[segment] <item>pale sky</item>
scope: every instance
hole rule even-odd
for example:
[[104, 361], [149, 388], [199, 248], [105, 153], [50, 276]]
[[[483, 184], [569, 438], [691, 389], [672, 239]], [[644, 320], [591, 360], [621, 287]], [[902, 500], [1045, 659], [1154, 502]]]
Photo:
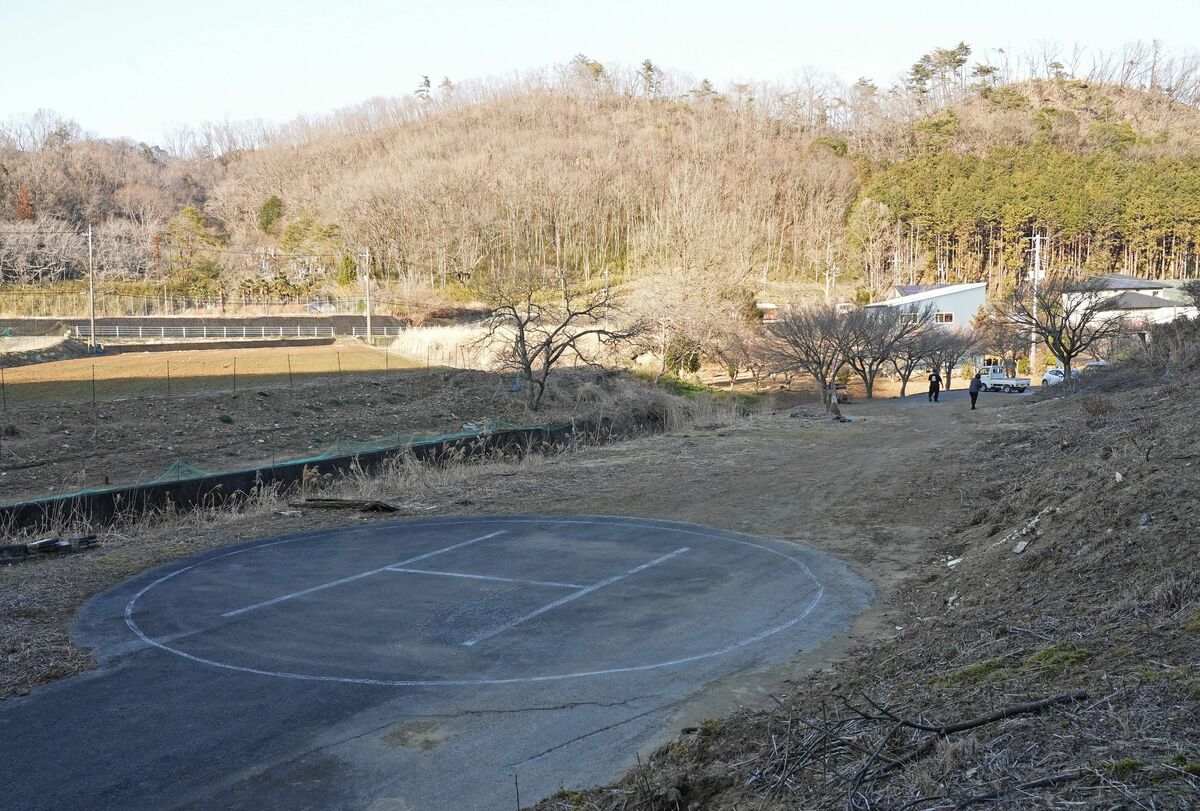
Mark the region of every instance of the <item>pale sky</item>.
[[87, 132], [159, 142], [165, 126], [213, 120], [259, 118], [283, 121], [302, 112], [318, 113], [373, 97], [410, 94], [423, 74], [457, 80], [504, 75], [567, 61], [578, 52], [606, 63], [638, 64], [646, 57], [665, 68], [711, 79], [719, 88], [730, 81], [787, 79], [810, 66], [852, 80], [864, 75], [887, 86], [925, 51], [964, 40], [979, 52], [997, 47], [1020, 53], [1046, 42], [1112, 50], [1134, 41], [1159, 39], [1166, 50], [1183, 54], [1200, 42], [1199, 0], [1014, 0], [986, 4], [972, 0], [865, 0], [861, 2], [792, 0], [592, 0], [585, 2], [534, 0], [392, 0], [199, 0], [0, 0], [0, 120], [46, 108], [76, 120]]

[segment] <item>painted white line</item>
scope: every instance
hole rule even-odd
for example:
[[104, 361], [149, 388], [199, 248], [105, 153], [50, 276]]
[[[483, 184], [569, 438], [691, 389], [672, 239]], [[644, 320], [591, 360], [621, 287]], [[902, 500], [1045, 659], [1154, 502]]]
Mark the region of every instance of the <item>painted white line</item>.
[[673, 551], [654, 560], [579, 590], [510, 622], [476, 636], [462, 643], [465, 646], [473, 646], [543, 614], [553, 609], [580, 598], [597, 590], [635, 574], [665, 562], [690, 550], [688, 546]]
[[417, 574], [474, 579], [478, 580], [506, 582], [542, 586], [578, 589], [585, 587], [580, 584], [512, 578], [496, 576], [408, 568], [399, 568], [395, 566], [390, 566], [385, 569], [391, 572]]
[[597, 669], [526, 676], [452, 679], [389, 679], [336, 675], [323, 675], [250, 667], [197, 656], [148, 635], [133, 617], [138, 601], [154, 588], [205, 564], [269, 547], [306, 541], [323, 540], [340, 533], [336, 530], [328, 534], [316, 531], [242, 548], [208, 557], [160, 576], [140, 589], [125, 606], [124, 617], [127, 627], [146, 645], [195, 663], [229, 671], [297, 681], [366, 685], [392, 688], [482, 686], [546, 683], [651, 671], [682, 666], [726, 656], [793, 628], [806, 619], [819, 607], [826, 593], [825, 587], [805, 562], [779, 550], [725, 533], [708, 532], [672, 522], [604, 516], [581, 516], [569, 518], [516, 518], [491, 516], [484, 519], [419, 521], [410, 523], [411, 527], [471, 526], [482, 522], [524, 525], [551, 523], [570, 525], [621, 526], [661, 529], [710, 541], [718, 540], [758, 550], [794, 564], [812, 583], [817, 591], [800, 613], [781, 624], [768, 628], [753, 636], [716, 649], [674, 659], [642, 664], [627, 664]]
[[395, 567], [399, 567], [414, 563], [506, 533], [506, 530], [500, 530], [485, 535], [417, 556], [409, 559], [326, 583], [260, 602], [224, 613], [223, 617], [233, 617], [251, 611], [277, 604], [298, 597], [374, 575]]

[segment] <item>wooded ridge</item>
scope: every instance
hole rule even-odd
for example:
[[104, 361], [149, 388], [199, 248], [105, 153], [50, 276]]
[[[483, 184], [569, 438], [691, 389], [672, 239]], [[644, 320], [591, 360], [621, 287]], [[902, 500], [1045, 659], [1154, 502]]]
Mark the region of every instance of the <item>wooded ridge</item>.
[[612, 68], [582, 56], [545, 73], [502, 85], [421, 82], [416, 93], [274, 128], [258, 123], [175, 132], [166, 147], [87, 137], [75, 123], [44, 112], [0, 130], [0, 282], [11, 285], [60, 284], [79, 279], [87, 257], [82, 228], [92, 224], [97, 271], [106, 283], [163, 287], [190, 296], [316, 296], [355, 284], [365, 266], [398, 297], [458, 293], [475, 272], [516, 265], [571, 270], [592, 284], [633, 281], [666, 273], [751, 293], [782, 286], [799, 299], [829, 289], [859, 301], [877, 297], [893, 284], [987, 281], [1001, 293], [1023, 280], [1032, 236], [1039, 235], [1049, 268], [1083, 273], [1122, 272], [1153, 278], [1194, 276], [1200, 250], [1200, 80], [1194, 60], [1170, 59], [1147, 47], [1075, 72], [1047, 57], [1015, 68], [970, 60], [971, 48], [962, 44], [922, 55], [903, 84], [884, 89], [864, 80], [849, 86], [814, 78], [789, 87], [737, 84], [720, 93], [706, 81], [690, 85], [646, 61], [637, 71]]

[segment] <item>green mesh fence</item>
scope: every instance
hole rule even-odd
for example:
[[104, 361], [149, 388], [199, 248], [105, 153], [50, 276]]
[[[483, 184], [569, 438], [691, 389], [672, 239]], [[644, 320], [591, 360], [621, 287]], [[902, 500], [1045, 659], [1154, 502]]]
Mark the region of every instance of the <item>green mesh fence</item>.
[[142, 485], [152, 485], [227, 474], [248, 473], [279, 465], [313, 463], [340, 457], [350, 457], [369, 452], [399, 452], [417, 445], [444, 441], [450, 442], [480, 438], [500, 431], [553, 431], [568, 428], [569, 424], [521, 425], [493, 420], [474, 429], [453, 433], [426, 435], [398, 432], [382, 437], [365, 440], [358, 440], [336, 437], [320, 453], [296, 457], [276, 457], [256, 465], [210, 470], [202, 469], [183, 459], [176, 459], [161, 473], [149, 479], [95, 488], [85, 488], [74, 491], [57, 493], [50, 499], [38, 498], [0, 504], [0, 508], [12, 507], [24, 503], [69, 499], [86, 495], [112, 492]]

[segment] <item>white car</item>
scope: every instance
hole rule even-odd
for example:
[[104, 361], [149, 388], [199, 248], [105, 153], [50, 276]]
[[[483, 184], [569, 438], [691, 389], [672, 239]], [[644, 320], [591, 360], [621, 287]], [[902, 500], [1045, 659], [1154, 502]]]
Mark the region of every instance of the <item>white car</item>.
[[[1060, 368], [1052, 368], [1045, 372], [1042, 379], [1042, 386], [1047, 387], [1061, 383], [1064, 379], [1064, 370]], [[1079, 369], [1072, 369], [1072, 378], [1078, 377], [1079, 373]]]

